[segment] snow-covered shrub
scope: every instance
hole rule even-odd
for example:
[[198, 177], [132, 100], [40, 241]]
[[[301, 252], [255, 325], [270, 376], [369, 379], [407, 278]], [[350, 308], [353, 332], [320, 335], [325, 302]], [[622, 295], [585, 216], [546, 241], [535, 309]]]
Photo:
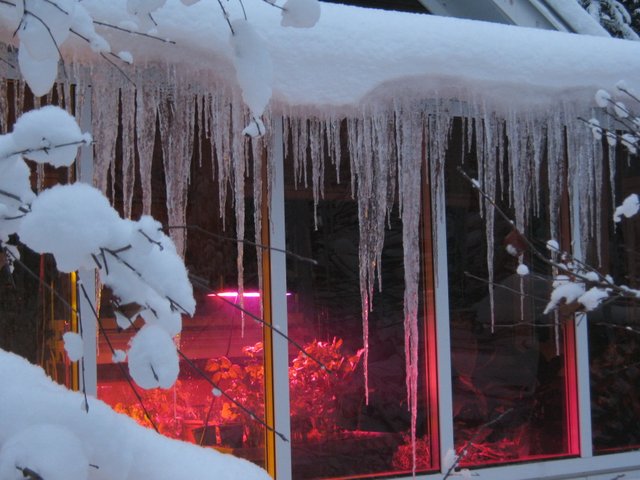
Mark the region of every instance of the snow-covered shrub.
[[640, 40], [637, 31], [633, 29], [638, 26], [640, 5], [638, 0], [577, 0], [597, 22], [598, 21], [612, 36], [633, 40]]

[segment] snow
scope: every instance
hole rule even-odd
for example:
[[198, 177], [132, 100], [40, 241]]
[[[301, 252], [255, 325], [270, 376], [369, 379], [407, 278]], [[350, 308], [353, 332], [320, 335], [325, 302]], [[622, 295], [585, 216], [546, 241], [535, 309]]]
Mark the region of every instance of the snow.
[[610, 296], [610, 292], [605, 289], [596, 287], [592, 287], [577, 299], [578, 302], [583, 305], [586, 311], [592, 311], [596, 309], [602, 302]]
[[321, 14], [320, 4], [318, 0], [287, 0], [282, 7], [281, 16], [282, 14], [281, 26], [286, 27], [309, 28], [314, 27], [320, 18]]
[[555, 240], [551, 239], [549, 240], [548, 240], [546, 244], [546, 248], [552, 252], [559, 252], [560, 250], [559, 243]]
[[[0, 222], [2, 239], [14, 230], [37, 251], [53, 251], [61, 271], [99, 264], [103, 280], [120, 303], [139, 303], [146, 324], [134, 338], [128, 353], [131, 376], [144, 388], [169, 386], [177, 375], [178, 361], [172, 337], [181, 330], [181, 313], [193, 313], [195, 303], [180, 256], [184, 249], [184, 230], [174, 230], [169, 240], [151, 219], [130, 222], [117, 217], [98, 191], [106, 191], [109, 172], [113, 182], [116, 133], [113, 122], [121, 106], [123, 130], [123, 189], [125, 212], [129, 214], [134, 181], [133, 125], [143, 126], [136, 132], [145, 213], [150, 209], [150, 173], [155, 121], [158, 116], [166, 176], [169, 224], [185, 225], [186, 198], [197, 113], [215, 144], [222, 209], [231, 184], [237, 235], [244, 238], [245, 177], [248, 160], [245, 140], [233, 132], [261, 136], [272, 115], [284, 114], [292, 130], [284, 146], [293, 152], [296, 180], [303, 178], [306, 187], [309, 160], [315, 202], [322, 196], [326, 135], [334, 162], [340, 160], [339, 124], [345, 114], [352, 165], [352, 188], [358, 199], [361, 220], [360, 273], [365, 348], [367, 343], [367, 316], [380, 257], [385, 217], [393, 207], [385, 203], [398, 193], [403, 226], [405, 278], [405, 339], [408, 407], [411, 412], [411, 436], [415, 440], [417, 395], [419, 232], [422, 147], [428, 149], [433, 172], [442, 171], [451, 117], [463, 115], [476, 121], [472, 136], [479, 149], [479, 182], [492, 197], [508, 157], [508, 197], [516, 214], [516, 226], [520, 228], [540, 190], [521, 188], [545, 175], [551, 180], [549, 208], [552, 213], [559, 203], [560, 182], [567, 175], [577, 191], [580, 222], [588, 226], [602, 193], [591, 189], [603, 160], [591, 149], [589, 127], [573, 125], [580, 114], [591, 118], [594, 105], [614, 101], [604, 89], [593, 102], [593, 92], [627, 78], [632, 88], [640, 83], [639, 44], [447, 18], [365, 10], [337, 5], [323, 5], [322, 17], [313, 29], [293, 30], [282, 25], [309, 26], [317, 20], [312, 0], [287, 1], [285, 12], [261, 2], [246, 3], [248, 20], [242, 17], [239, 4], [229, 3], [231, 30], [216, 1], [185, 2], [157, 0], [115, 1], [84, 0], [72, 20], [90, 41], [70, 37], [65, 23], [59, 26], [64, 60], [70, 73], [64, 82], [93, 87], [94, 133], [97, 143], [94, 183], [100, 188], [56, 187], [33, 199], [14, 148], [43, 150], [27, 154], [41, 161], [63, 164], [74, 159], [77, 145], [54, 152], [49, 148], [65, 140], [39, 136], [58, 122], [68, 122], [59, 130], [81, 144], [90, 140], [58, 112], [41, 125], [24, 115], [12, 134], [0, 137], [1, 165], [20, 187], [20, 202], [3, 199], [3, 211], [22, 214], [28, 199], [31, 211], [22, 219]], [[57, 49], [53, 53], [50, 42], [32, 22], [18, 40], [26, 44], [17, 53], [23, 75], [38, 96], [47, 91], [57, 76]], [[547, 312], [562, 302], [584, 301], [585, 308], [600, 303], [602, 291], [586, 291], [583, 284], [561, 281], [556, 285]], [[171, 45], [107, 29], [99, 36], [87, 20], [89, 14], [115, 25], [126, 25], [177, 41]], [[0, 40], [13, 44], [12, 31], [19, 23], [19, 8], [0, 3]], [[94, 52], [112, 50], [125, 61], [137, 59], [126, 71], [139, 82], [136, 88]], [[489, 283], [493, 282], [494, 209], [483, 203], [488, 247]], [[41, 60], [28, 53], [43, 42], [51, 56]], [[239, 291], [243, 284], [242, 249], [237, 258]], [[548, 156], [547, 172], [541, 172], [543, 152]], [[71, 223], [75, 214], [87, 220], [86, 224]], [[565, 126], [569, 164], [565, 173]], [[432, 184], [435, 198], [444, 182]], [[70, 226], [76, 239], [58, 229]], [[126, 326], [132, 319], [118, 317], [118, 324]], [[249, 111], [238, 108], [240, 95]], [[126, 463], [115, 467], [127, 472], [131, 466]], [[196, 111], [194, 95], [205, 111]], [[124, 352], [113, 352], [115, 358], [123, 359]], [[156, 478], [171, 478], [163, 470]], [[551, 234], [558, 234], [552, 218]], [[493, 289], [490, 294], [493, 325]], [[105, 474], [104, 478], [128, 478]]]
[[84, 349], [82, 336], [77, 333], [73, 332], [67, 332], [63, 334], [64, 347], [70, 360], [73, 361], [77, 361], [81, 359], [83, 355], [83, 349]]
[[172, 337], [163, 329], [154, 325], [146, 325], [132, 338], [128, 354], [128, 361], [129, 371], [136, 384], [145, 389], [160, 388], [170, 388], [177, 378], [179, 371], [178, 355]]
[[37, 424], [24, 429], [7, 439], [0, 448], [0, 477], [4, 480], [22, 480], [28, 476], [28, 470], [35, 472], [43, 479], [52, 480], [87, 480], [89, 471], [89, 463], [80, 440], [68, 427], [52, 424]]
[[600, 107], [605, 108], [608, 106], [611, 101], [611, 96], [607, 91], [603, 89], [598, 89], [595, 95], [596, 104]]
[[113, 236], [120, 218], [118, 214], [111, 206], [106, 198], [96, 189], [86, 184], [57, 185], [41, 193], [31, 204], [31, 212], [24, 219], [18, 233], [21, 241], [38, 253], [51, 253], [55, 255], [57, 268], [63, 272], [71, 272], [81, 268], [92, 268], [96, 266], [92, 255], [100, 252], [100, 248], [111, 246]]
[[520, 263], [517, 268], [516, 271], [516, 273], [522, 277], [526, 276], [530, 273], [529, 269], [526, 264]]
[[266, 42], [254, 29], [251, 23], [243, 19], [232, 22], [232, 32], [230, 40], [234, 53], [234, 64], [243, 99], [253, 115], [258, 116], [262, 115], [270, 99], [272, 91], [271, 86], [273, 74], [273, 67], [266, 46]]
[[56, 167], [71, 165], [75, 159], [79, 145], [90, 143], [91, 139], [90, 135], [83, 135], [74, 117], [61, 108], [54, 106], [46, 106], [39, 109], [30, 111], [22, 115], [14, 124], [12, 138], [17, 152], [25, 152], [24, 156], [39, 163], [48, 163]]
[[609, 37], [609, 33], [601, 26], [599, 22], [590, 15], [579, 5], [577, 1], [557, 0], [546, 0], [545, 3], [554, 9], [562, 18], [574, 31], [582, 34], [605, 37]]
[[623, 216], [629, 218], [633, 216], [637, 213], [640, 208], [640, 200], [637, 194], [632, 194], [627, 196], [621, 205], [617, 207], [614, 213], [614, 222], [619, 223], [622, 219]]
[[[640, 46], [635, 42], [441, 17], [355, 8], [323, 3], [322, 16], [312, 29], [281, 28], [278, 9], [261, 2], [245, 2], [249, 21], [257, 33], [265, 39], [264, 47], [270, 54], [274, 68], [274, 105], [283, 108], [311, 108], [317, 111], [367, 105], [386, 100], [400, 93], [421, 97], [456, 98], [484, 98], [490, 106], [502, 107], [537, 104], [540, 110], [560, 99], [589, 103], [589, 97], [599, 88], [612, 88], [622, 77], [637, 86], [640, 70], [637, 62]], [[154, 62], [175, 65], [182, 72], [209, 88], [214, 84], [227, 84], [233, 76], [233, 51], [228, 42], [229, 29], [215, 0], [203, 0], [189, 7], [176, 0], [169, 0], [163, 7], [153, 12], [159, 37], [175, 40], [177, 45], [167, 45], [148, 39], [132, 40], [129, 34], [100, 29], [116, 51], [129, 50], [136, 60], [134, 70]], [[131, 20], [123, 0], [108, 2], [85, 0], [81, 4], [98, 19], [118, 25]], [[87, 48], [86, 42], [71, 37], [61, 48], [69, 60], [112, 68]], [[16, 22], [1, 22], [0, 39], [11, 44]], [[228, 4], [233, 19], [243, 18], [238, 6]], [[15, 17], [14, 7], [1, 6], [0, 14]]]
[[[19, 458], [33, 462], [29, 467], [35, 470], [40, 464], [45, 468], [45, 480], [74, 480], [79, 477], [93, 480], [138, 480], [146, 478], [157, 480], [175, 480], [181, 478], [196, 480], [214, 479], [219, 480], [269, 480], [269, 475], [259, 467], [247, 461], [207, 449], [161, 436], [125, 416], [117, 414], [101, 401], [89, 396], [89, 412], [82, 410], [84, 399], [82, 394], [69, 391], [51, 381], [41, 369], [30, 364], [19, 356], [0, 350], [0, 404], [3, 412], [23, 412], [15, 415], [0, 415], [0, 445], [18, 445], [9, 449], [2, 447], [0, 477], [4, 479], [23, 479], [22, 474], [16, 476], [14, 459]], [[86, 461], [90, 464], [88, 476], [76, 477], [74, 472], [80, 472]], [[51, 456], [60, 455], [55, 463], [57, 473], [47, 470], [53, 465], [47, 452], [51, 452]], [[36, 447], [42, 444], [43, 448], [29, 448], [27, 453], [21, 448], [25, 441]], [[52, 439], [54, 433], [62, 436]], [[80, 441], [73, 442], [71, 435]]]
[[126, 352], [122, 350], [118, 349], [115, 349], [112, 356], [112, 359], [114, 363], [121, 363], [125, 361], [126, 359]]

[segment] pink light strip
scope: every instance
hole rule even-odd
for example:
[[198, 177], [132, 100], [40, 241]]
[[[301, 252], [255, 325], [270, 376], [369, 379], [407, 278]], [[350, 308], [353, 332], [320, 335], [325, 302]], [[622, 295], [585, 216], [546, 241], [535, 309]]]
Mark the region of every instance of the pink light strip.
[[[211, 293], [206, 296], [211, 297], [237, 298], [240, 292], [234, 291], [224, 291], [217, 293]], [[259, 298], [262, 294], [259, 292], [244, 292], [243, 295], [244, 298]], [[291, 293], [288, 292], [285, 294], [290, 297]]]
[[[210, 297], [218, 297], [216, 296], [228, 298], [231, 297], [238, 297], [239, 293], [240, 292], [234, 291], [224, 291], [226, 292], [212, 293], [207, 295]], [[261, 296], [260, 292], [244, 292], [242, 297], [249, 298], [257, 298]]]

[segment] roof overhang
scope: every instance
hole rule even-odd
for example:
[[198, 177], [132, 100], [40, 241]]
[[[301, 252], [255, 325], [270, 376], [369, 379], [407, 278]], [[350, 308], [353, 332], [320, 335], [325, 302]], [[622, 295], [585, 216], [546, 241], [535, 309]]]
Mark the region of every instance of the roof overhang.
[[477, 0], [470, 1], [450, 0], [419, 0], [429, 11], [436, 15], [486, 21], [490, 22], [575, 33], [605, 36], [610, 36], [587, 12], [574, 1], [560, 0]]

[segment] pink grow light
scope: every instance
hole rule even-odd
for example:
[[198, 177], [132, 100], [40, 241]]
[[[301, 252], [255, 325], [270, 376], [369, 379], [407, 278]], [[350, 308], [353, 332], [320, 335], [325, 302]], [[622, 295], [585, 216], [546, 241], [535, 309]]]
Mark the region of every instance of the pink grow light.
[[[240, 292], [234, 291], [225, 291], [223, 292], [215, 293], [211, 293], [206, 296], [212, 297], [237, 298]], [[244, 298], [257, 298], [261, 296], [260, 292], [244, 292], [243, 295]]]
[[[217, 293], [211, 293], [206, 296], [210, 297], [238, 298], [239, 292], [235, 291], [224, 291]], [[259, 292], [244, 292], [243, 295], [244, 298], [259, 298], [262, 294]], [[286, 296], [290, 296], [292, 294], [287, 291]]]

